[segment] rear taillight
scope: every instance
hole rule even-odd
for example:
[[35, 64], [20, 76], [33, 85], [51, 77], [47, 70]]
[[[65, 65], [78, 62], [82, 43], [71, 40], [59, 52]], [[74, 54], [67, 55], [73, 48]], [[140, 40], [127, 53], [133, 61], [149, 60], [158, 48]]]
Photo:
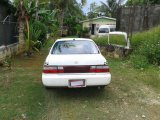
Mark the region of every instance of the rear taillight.
[[99, 66], [101, 65], [97, 66], [91, 66], [90, 68], [90, 72], [98, 73], [109, 72], [109, 67], [105, 65]]
[[74, 67], [76, 66], [70, 66], [68, 67], [64, 66], [66, 67], [60, 66], [48, 66], [44, 65], [43, 72], [44, 73], [50, 74], [63, 73], [100, 73], [109, 72], [109, 67], [105, 65], [90, 66], [85, 66], [87, 67], [82, 66], [78, 66]]
[[43, 73], [49, 73], [47, 74], [52, 73], [64, 73], [64, 71], [63, 67], [59, 66], [44, 66], [43, 71]]

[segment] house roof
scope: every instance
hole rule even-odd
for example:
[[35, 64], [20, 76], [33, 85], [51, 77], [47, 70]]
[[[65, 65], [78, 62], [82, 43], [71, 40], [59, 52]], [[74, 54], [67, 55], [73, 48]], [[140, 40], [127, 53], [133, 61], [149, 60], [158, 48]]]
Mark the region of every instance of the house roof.
[[80, 23], [92, 21], [99, 19], [107, 19], [115, 21], [117, 20], [114, 18], [102, 16], [101, 17], [93, 18], [94, 19], [89, 19], [82, 21], [80, 21]]

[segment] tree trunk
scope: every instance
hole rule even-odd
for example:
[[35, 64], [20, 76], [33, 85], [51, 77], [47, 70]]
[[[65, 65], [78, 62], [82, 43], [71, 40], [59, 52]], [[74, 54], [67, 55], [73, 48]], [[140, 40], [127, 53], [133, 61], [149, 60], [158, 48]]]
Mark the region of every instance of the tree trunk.
[[38, 20], [38, 8], [39, 0], [36, 0], [36, 20]]
[[61, 18], [60, 25], [61, 33], [60, 34], [62, 38], [63, 35], [63, 28], [64, 16], [64, 11], [62, 10], [61, 14]]

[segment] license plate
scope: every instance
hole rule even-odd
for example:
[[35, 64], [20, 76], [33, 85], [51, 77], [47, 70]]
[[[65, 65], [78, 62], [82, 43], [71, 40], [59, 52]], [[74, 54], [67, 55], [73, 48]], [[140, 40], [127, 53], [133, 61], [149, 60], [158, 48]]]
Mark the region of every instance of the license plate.
[[76, 88], [81, 87], [85, 87], [85, 80], [69, 80], [69, 87]]

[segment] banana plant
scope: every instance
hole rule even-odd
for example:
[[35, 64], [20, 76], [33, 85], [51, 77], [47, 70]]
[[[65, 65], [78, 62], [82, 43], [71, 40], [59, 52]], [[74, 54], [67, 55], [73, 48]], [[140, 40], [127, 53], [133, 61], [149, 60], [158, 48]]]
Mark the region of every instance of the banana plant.
[[25, 36], [26, 40], [25, 41], [26, 50], [27, 56], [32, 56], [30, 55], [34, 52], [32, 51], [35, 51], [39, 52], [38, 46], [41, 46], [43, 44], [39, 41], [38, 40], [38, 39], [41, 33], [41, 30], [34, 29], [32, 23], [28, 24], [28, 27], [29, 29], [26, 35]]

